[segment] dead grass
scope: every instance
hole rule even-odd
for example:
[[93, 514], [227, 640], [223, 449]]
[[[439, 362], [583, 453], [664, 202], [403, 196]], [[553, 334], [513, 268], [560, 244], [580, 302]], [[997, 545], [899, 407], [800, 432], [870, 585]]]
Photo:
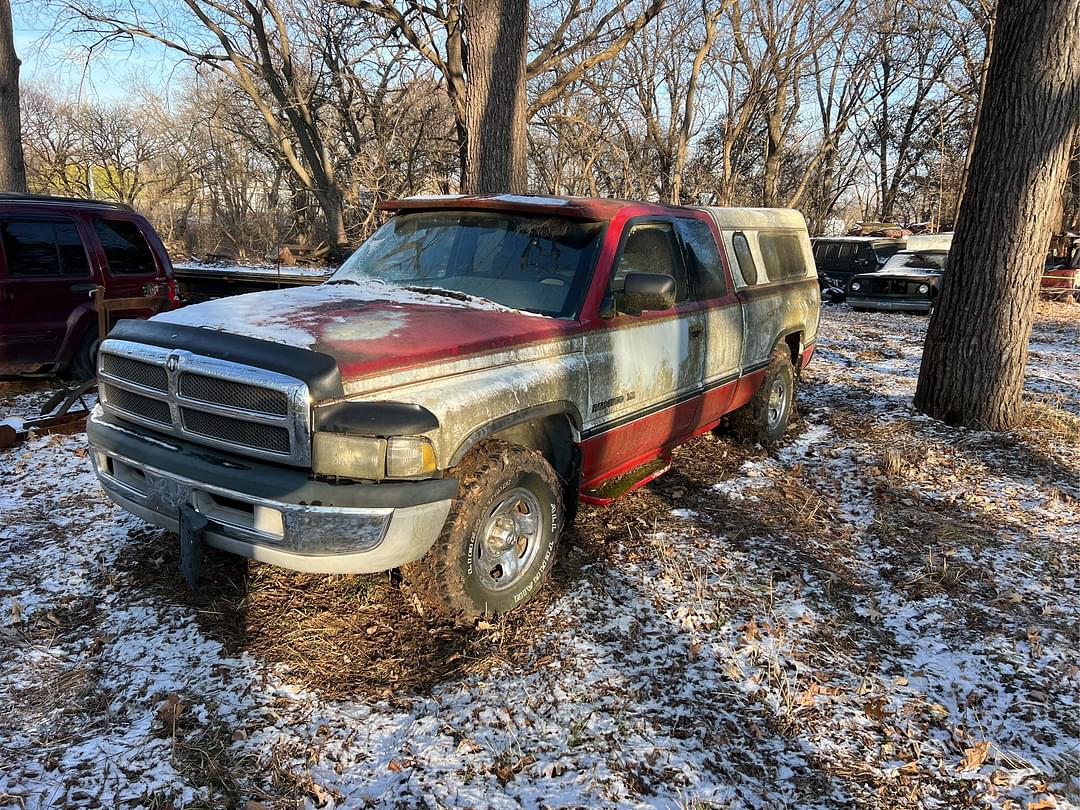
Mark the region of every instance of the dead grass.
[[127, 570], [134, 583], [169, 601], [192, 607], [204, 633], [220, 641], [231, 653], [246, 651], [272, 665], [285, 666], [290, 681], [315, 690], [328, 699], [361, 695], [404, 702], [446, 680], [484, 672], [510, 660], [526, 666], [537, 653], [535, 639], [551, 630], [551, 621], [543, 615], [567, 583], [575, 581], [580, 555], [565, 551], [555, 570], [552, 585], [509, 620], [499, 619], [470, 630], [420, 616], [406, 603], [392, 575], [317, 576], [296, 573], [210, 551], [203, 572], [208, 584], [204, 592], [192, 593], [178, 574], [178, 544], [174, 536], [162, 531], [148, 529], [135, 535]]
[[1028, 395], [1024, 397], [1022, 421], [1020, 427], [1026, 441], [1046, 449], [1057, 449], [1061, 447], [1080, 448], [1080, 417], [1065, 409], [1063, 405], [1067, 400], [1063, 394], [1055, 395]]

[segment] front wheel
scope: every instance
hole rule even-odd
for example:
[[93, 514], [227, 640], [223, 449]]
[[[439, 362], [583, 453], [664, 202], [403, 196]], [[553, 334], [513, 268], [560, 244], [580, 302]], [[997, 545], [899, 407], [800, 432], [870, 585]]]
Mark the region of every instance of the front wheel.
[[563, 485], [547, 461], [537, 451], [493, 440], [479, 446], [451, 473], [460, 481], [460, 488], [440, 537], [422, 559], [402, 567], [403, 588], [423, 610], [457, 621], [468, 621], [481, 616], [503, 613], [522, 605], [537, 594], [551, 569], [564, 518]]
[[759, 443], [766, 447], [775, 444], [785, 433], [794, 407], [795, 391], [795, 376], [789, 348], [781, 343], [772, 351], [762, 384], [750, 402], [732, 415], [731, 424], [736, 435], [745, 441]]

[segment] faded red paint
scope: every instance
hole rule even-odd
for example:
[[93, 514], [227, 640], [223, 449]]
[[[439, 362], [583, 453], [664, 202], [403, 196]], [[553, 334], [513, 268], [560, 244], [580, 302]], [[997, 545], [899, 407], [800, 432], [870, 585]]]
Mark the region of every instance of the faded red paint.
[[[472, 309], [410, 303], [406, 305], [380, 301], [357, 303], [345, 301], [329, 301], [306, 312], [296, 320], [316, 338], [315, 349], [329, 354], [337, 359], [342, 380], [347, 383], [371, 375], [562, 337], [581, 330], [581, 324], [571, 321], [537, 317], [515, 312]], [[389, 320], [393, 325], [383, 334], [375, 337], [364, 324], [373, 320]], [[349, 324], [356, 330], [350, 335]]]
[[[586, 490], [595, 487], [604, 481], [621, 475], [658, 457], [666, 456], [678, 445], [717, 426], [724, 415], [731, 411], [733, 398], [740, 384], [738, 379], [704, 392], [701, 396], [671, 406], [584, 440], [579, 446], [582, 452], [581, 490]], [[757, 376], [759, 386], [763, 371], [749, 377]]]

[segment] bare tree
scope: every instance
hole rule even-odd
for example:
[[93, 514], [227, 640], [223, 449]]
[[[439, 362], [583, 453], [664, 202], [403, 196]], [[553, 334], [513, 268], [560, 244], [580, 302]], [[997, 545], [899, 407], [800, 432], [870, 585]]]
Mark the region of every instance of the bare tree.
[[[324, 69], [322, 44], [331, 37], [319, 27], [309, 28], [320, 19], [314, 9], [299, 8], [272, 0], [185, 0], [171, 13], [184, 15], [182, 26], [162, 8], [154, 24], [145, 23], [141, 7], [132, 4], [124, 14], [90, 0], [78, 0], [72, 9], [91, 25], [91, 32], [105, 42], [142, 38], [158, 42], [195, 63], [218, 72], [247, 95], [257, 115], [273, 135], [283, 161], [302, 187], [317, 198], [325, 215], [327, 237], [334, 245], [347, 242], [344, 213], [345, 191], [338, 171], [339, 157], [325, 131], [326, 86], [330, 72]], [[310, 30], [315, 36], [304, 39], [303, 34]]]
[[916, 408], [945, 422], [1001, 431], [1016, 426], [1022, 418], [1022, 388], [1039, 278], [1052, 228], [1052, 201], [1062, 190], [1070, 148], [1080, 125], [1080, 0], [1000, 0], [981, 119], [973, 150], [970, 178], [961, 208], [938, 309], [930, 322], [915, 399]]
[[[618, 56], [631, 40], [658, 14], [665, 0], [646, 0], [634, 14], [627, 14], [635, 0], [614, 0], [610, 7], [601, 7], [591, 0], [557, 0], [551, 4], [534, 7], [530, 18], [533, 25], [524, 78], [533, 88], [526, 112], [526, 121], [556, 102], [590, 71]], [[447, 90], [454, 112], [463, 178], [468, 161], [470, 133], [469, 97], [470, 74], [483, 79], [491, 70], [486, 63], [496, 52], [483, 41], [477, 42], [476, 53], [469, 41], [467, 0], [349, 0], [337, 1], [390, 23], [390, 35], [397, 37], [436, 70]], [[509, 22], [519, 18], [525, 7], [513, 5], [524, 0], [476, 0], [478, 14], [472, 16], [475, 27], [483, 13], [501, 16]], [[508, 41], [516, 44], [518, 32], [515, 22], [508, 31]], [[483, 39], [486, 35], [479, 26], [472, 34]], [[515, 130], [515, 145], [519, 134], [524, 145], [524, 132]], [[486, 93], [473, 93], [473, 99], [485, 98]], [[474, 114], [473, 127], [483, 118]], [[516, 106], [510, 112], [518, 116]]]

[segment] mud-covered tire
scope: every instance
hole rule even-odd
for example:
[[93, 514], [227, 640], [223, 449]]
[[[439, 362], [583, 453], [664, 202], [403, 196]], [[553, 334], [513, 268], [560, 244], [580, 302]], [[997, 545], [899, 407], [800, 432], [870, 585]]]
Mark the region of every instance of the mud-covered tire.
[[[462, 624], [482, 616], [500, 614], [521, 606], [539, 592], [552, 567], [564, 523], [563, 484], [540, 452], [503, 442], [489, 441], [474, 449], [451, 473], [461, 484], [441, 534], [424, 558], [401, 567], [403, 589], [408, 599], [426, 613], [435, 614]], [[535, 533], [529, 518], [535, 510]]]
[[789, 347], [779, 343], [772, 351], [762, 384], [749, 403], [734, 413], [731, 418], [731, 428], [736, 437], [745, 442], [771, 446], [780, 440], [787, 428], [794, 409], [796, 390], [796, 380]]
[[96, 324], [92, 329], [88, 330], [81, 339], [65, 369], [62, 376], [74, 382], [83, 382], [95, 376], [97, 371], [97, 355], [100, 342]]

